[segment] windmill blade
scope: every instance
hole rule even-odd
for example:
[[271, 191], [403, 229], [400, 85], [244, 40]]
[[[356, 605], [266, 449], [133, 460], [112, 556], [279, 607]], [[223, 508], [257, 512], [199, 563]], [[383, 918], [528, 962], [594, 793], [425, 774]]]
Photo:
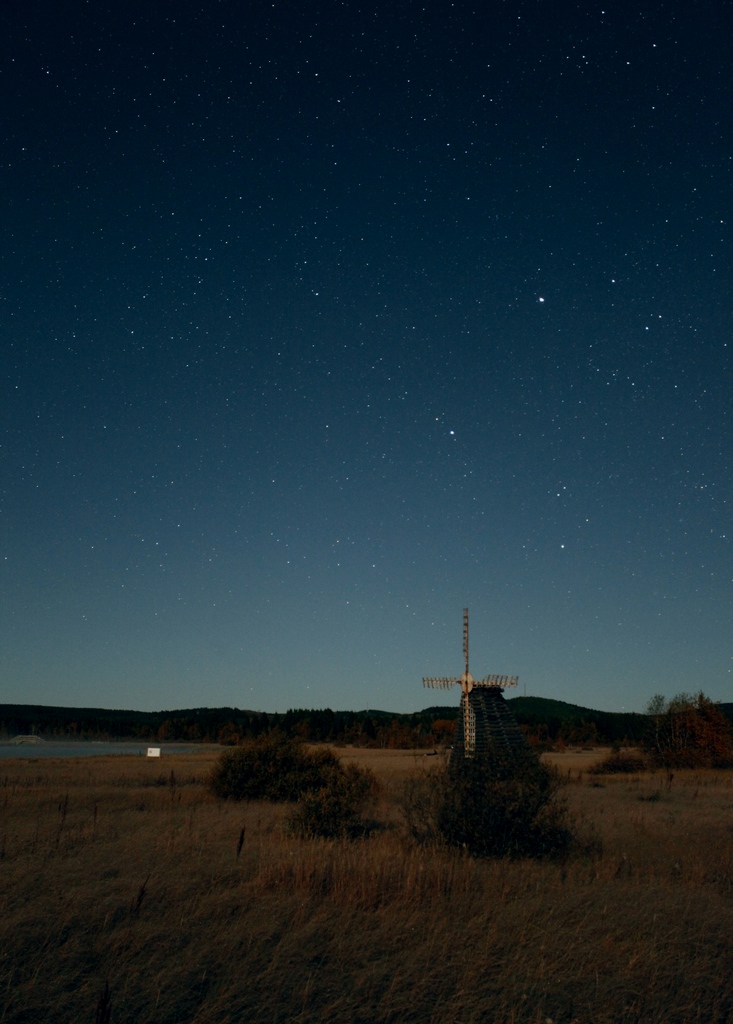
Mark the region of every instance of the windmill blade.
[[423, 677], [423, 686], [430, 688], [449, 689], [456, 684], [460, 685], [461, 681], [459, 678], [439, 677]]
[[518, 676], [513, 676], [497, 674], [489, 674], [486, 678], [479, 681], [476, 685], [483, 687], [505, 687], [518, 685]]

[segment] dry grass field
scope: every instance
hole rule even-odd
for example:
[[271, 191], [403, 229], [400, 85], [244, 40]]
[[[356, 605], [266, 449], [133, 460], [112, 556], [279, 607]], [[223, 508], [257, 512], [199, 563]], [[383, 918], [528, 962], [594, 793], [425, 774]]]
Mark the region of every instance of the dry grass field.
[[131, 756], [0, 762], [0, 1022], [41, 1022], [193, 1022], [335, 1022], [443, 1024], [582, 1022], [729, 1022], [733, 1020], [733, 773], [703, 771], [596, 778], [586, 773], [599, 751], [552, 756], [568, 783], [564, 795], [584, 827], [597, 830], [603, 853], [561, 863], [477, 862], [459, 853], [412, 848], [400, 835], [398, 802], [401, 779], [438, 761], [408, 752], [338, 750], [340, 756], [372, 767], [384, 789], [377, 816], [385, 825], [374, 837], [351, 844], [294, 840], [282, 829], [283, 807], [219, 802], [208, 792], [205, 781], [217, 755], [212, 752], [147, 760]]

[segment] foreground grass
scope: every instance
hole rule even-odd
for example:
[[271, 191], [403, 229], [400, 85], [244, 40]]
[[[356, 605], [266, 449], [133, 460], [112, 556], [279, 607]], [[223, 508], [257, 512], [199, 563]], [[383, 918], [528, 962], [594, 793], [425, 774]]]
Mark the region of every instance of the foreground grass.
[[720, 1022], [733, 1020], [733, 982], [730, 977], [733, 924], [733, 775], [701, 771], [592, 781], [572, 758], [558, 765], [570, 775], [567, 795], [573, 810], [603, 838], [603, 854], [562, 864], [476, 862], [459, 854], [410, 848], [393, 828], [399, 779], [421, 763], [399, 751], [368, 762], [385, 783], [380, 817], [388, 826], [373, 839], [352, 844], [295, 841], [281, 828], [283, 808], [217, 802], [204, 786], [215, 755], [173, 756], [156, 763], [130, 757], [3, 763], [0, 773], [0, 1022], [101, 1020], [100, 996], [109, 983], [112, 1024], [126, 1022], [434, 1022], [440, 1024], [491, 1022]]

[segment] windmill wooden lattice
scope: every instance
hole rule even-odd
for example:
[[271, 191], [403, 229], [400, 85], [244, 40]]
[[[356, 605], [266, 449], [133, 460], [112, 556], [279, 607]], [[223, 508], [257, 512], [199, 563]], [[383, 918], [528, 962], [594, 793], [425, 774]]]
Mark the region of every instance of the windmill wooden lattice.
[[468, 609], [464, 609], [463, 624], [463, 646], [465, 669], [462, 677], [423, 677], [423, 685], [427, 687], [448, 689], [457, 684], [461, 686], [461, 712], [454, 740], [452, 758], [470, 757], [487, 753], [490, 749], [498, 747], [506, 751], [512, 751], [526, 744], [523, 735], [503, 697], [502, 691], [505, 687], [518, 685], [518, 676], [491, 674], [480, 680], [475, 680], [469, 670], [469, 620]]

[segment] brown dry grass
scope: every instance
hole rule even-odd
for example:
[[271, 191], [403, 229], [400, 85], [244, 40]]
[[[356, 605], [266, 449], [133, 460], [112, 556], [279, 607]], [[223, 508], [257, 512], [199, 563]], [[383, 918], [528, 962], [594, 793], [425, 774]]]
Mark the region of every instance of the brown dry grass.
[[[112, 1024], [131, 1022], [428, 1022], [450, 1024], [488, 1022], [721, 1022], [733, 1020], [733, 982], [730, 976], [733, 927], [733, 773], [693, 772], [592, 780], [572, 753], [553, 758], [570, 780], [566, 793], [572, 808], [604, 839], [602, 856], [556, 864], [475, 862], [459, 854], [410, 848], [391, 826], [370, 840], [352, 844], [294, 841], [281, 828], [283, 808], [216, 802], [204, 784], [216, 755], [204, 753], [148, 761], [127, 756], [59, 761], [5, 761], [0, 767], [0, 1022], [101, 1021], [100, 995], [109, 981]], [[380, 818], [395, 823], [399, 779], [434, 762], [404, 751], [338, 751], [369, 766], [385, 784]], [[243, 826], [246, 832], [240, 857], [236, 853]]]

